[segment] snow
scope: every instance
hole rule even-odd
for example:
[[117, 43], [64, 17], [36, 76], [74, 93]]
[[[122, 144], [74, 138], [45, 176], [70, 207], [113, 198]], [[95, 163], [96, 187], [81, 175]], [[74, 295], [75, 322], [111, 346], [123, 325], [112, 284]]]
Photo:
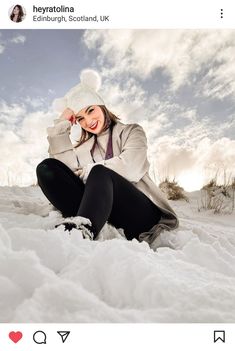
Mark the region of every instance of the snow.
[[230, 214], [215, 214], [211, 211], [198, 211], [198, 200], [201, 192], [186, 193], [190, 202], [178, 201], [170, 202], [180, 218], [180, 225], [178, 229], [168, 232], [163, 232], [151, 249], [145, 242], [140, 243], [136, 240], [128, 241], [123, 237], [123, 232], [105, 224], [98, 241], [83, 240], [80, 231], [74, 230], [69, 234], [54, 226], [61, 218], [60, 214], [53, 209], [37, 186], [27, 187], [0, 187], [0, 322], [32, 322], [39, 323], [54, 322], [58, 323], [95, 322], [204, 322], [216, 323], [235, 321], [235, 218], [234, 211]]

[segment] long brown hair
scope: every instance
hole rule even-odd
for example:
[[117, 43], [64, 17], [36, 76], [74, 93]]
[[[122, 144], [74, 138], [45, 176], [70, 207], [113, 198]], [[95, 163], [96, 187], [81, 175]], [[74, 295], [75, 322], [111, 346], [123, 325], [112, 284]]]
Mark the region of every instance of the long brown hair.
[[24, 14], [23, 9], [21, 5], [15, 5], [13, 9], [11, 14], [10, 18], [13, 22], [14, 14], [14, 10], [17, 6], [19, 10], [18, 18], [17, 16], [17, 22], [21, 22], [23, 18]]
[[[104, 121], [104, 126], [101, 132], [105, 131], [106, 130], [111, 126], [109, 125], [114, 125], [121, 119], [115, 115], [110, 111], [109, 111], [105, 105], [98, 105], [101, 109], [104, 115], [105, 123]], [[75, 146], [76, 147], [80, 146], [81, 145], [92, 137], [94, 134], [85, 130], [82, 127], [82, 130], [80, 138]]]

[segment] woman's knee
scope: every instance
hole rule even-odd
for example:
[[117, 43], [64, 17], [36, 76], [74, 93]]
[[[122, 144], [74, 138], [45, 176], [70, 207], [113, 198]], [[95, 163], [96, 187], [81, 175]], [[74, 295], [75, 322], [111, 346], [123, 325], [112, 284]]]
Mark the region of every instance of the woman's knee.
[[39, 163], [36, 169], [36, 172], [40, 172], [41, 170], [50, 169], [50, 168], [53, 169], [57, 167], [58, 166], [62, 167], [66, 167], [65, 164], [64, 164], [60, 161], [56, 159], [52, 158], [48, 158], [44, 159], [41, 163]]
[[109, 169], [103, 165], [99, 164], [97, 165], [96, 165], [93, 167], [92, 168], [89, 174], [89, 176], [94, 176], [96, 177], [100, 175], [104, 175], [104, 174], [108, 173]]
[[40, 163], [38, 165], [36, 168], [36, 174], [38, 179], [46, 178], [51, 180], [54, 179], [53, 162], [54, 159], [47, 158]]
[[40, 165], [45, 165], [53, 167], [57, 165], [65, 165], [62, 162], [56, 159], [52, 158], [48, 158], [44, 159], [42, 162], [41, 161], [37, 167], [42, 166]]

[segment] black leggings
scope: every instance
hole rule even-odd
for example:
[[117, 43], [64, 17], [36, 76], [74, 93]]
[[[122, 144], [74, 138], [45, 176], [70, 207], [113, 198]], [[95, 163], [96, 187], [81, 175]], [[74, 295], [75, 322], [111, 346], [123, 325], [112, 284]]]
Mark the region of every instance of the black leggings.
[[61, 212], [64, 217], [77, 216], [82, 216], [90, 219], [95, 238], [106, 222], [106, 221], [117, 228], [123, 228], [125, 234], [128, 240], [135, 238], [137, 239], [140, 233], [147, 231], [157, 224], [161, 217], [161, 212], [153, 202], [130, 182], [114, 171], [102, 165], [97, 165], [92, 168], [85, 184], [65, 164], [56, 159], [48, 158], [41, 162], [37, 167], [36, 171], [39, 185], [45, 195], [52, 204]]

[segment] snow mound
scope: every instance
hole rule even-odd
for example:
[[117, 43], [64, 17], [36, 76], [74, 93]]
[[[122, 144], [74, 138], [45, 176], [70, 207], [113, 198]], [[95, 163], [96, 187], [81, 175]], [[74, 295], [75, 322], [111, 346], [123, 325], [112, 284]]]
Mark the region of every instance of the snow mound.
[[68, 322], [168, 322], [234, 322], [235, 310], [234, 300], [235, 294], [235, 248], [234, 215], [214, 215], [210, 212], [199, 213], [196, 207], [198, 193], [187, 194], [190, 202], [180, 201], [171, 203], [180, 217], [180, 227], [176, 230], [162, 233], [151, 248], [144, 242], [140, 243], [136, 240], [126, 241], [123, 232], [109, 225], [105, 225], [97, 241], [84, 240], [81, 233], [75, 229], [69, 234], [59, 227], [55, 229], [54, 225], [62, 218], [47, 201], [39, 188], [34, 186], [26, 188], [10, 187], [0, 187], [0, 306], [1, 314], [0, 321], [13, 323], [26, 322], [44, 323], [51, 322], [61, 323]]

